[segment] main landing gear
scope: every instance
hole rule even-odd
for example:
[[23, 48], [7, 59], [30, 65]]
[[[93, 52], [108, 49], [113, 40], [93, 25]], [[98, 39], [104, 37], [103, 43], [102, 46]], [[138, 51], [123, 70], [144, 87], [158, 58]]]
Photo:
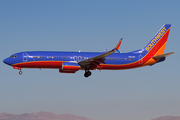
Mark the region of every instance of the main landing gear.
[[89, 70], [85, 70], [84, 76], [87, 77], [88, 77], [92, 74]]

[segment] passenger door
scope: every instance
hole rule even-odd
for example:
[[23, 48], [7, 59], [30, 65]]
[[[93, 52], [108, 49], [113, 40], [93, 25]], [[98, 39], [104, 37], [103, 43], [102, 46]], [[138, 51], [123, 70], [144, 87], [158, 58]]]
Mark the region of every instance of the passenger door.
[[28, 61], [28, 54], [27, 53], [23, 53], [23, 61], [26, 62]]

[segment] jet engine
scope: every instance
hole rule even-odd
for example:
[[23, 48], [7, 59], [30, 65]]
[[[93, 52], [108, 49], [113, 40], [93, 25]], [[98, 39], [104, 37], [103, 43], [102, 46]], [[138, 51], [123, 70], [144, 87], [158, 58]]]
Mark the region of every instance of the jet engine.
[[60, 73], [74, 73], [80, 69], [80, 67], [78, 63], [70, 62], [65, 62], [63, 63], [62, 64], [62, 68], [60, 69], [59, 70]]

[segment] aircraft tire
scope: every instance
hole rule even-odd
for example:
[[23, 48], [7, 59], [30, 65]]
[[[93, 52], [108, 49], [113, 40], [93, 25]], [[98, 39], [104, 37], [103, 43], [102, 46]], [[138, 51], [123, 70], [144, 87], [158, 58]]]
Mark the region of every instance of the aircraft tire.
[[87, 77], [88, 77], [92, 74], [89, 70], [88, 72], [85, 72], [84, 76]]
[[20, 76], [22, 73], [22, 71], [19, 71]]

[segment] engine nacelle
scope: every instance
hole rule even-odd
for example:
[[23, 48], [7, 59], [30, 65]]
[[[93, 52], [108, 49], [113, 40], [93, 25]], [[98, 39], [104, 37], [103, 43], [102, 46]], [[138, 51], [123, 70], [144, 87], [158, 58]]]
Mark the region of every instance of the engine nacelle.
[[58, 70], [60, 71], [58, 72], [65, 73], [74, 73], [80, 69], [80, 67], [78, 63], [68, 62], [64, 62], [63, 64], [62, 62], [62, 68]]

